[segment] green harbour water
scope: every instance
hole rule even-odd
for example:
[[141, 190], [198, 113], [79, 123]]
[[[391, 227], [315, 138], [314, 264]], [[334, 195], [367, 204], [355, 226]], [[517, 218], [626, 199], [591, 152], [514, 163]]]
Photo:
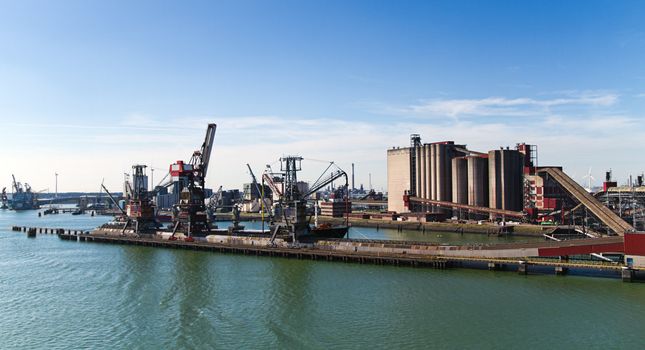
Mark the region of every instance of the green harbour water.
[[[617, 279], [568, 276], [562, 277], [460, 269], [438, 270], [309, 261], [152, 248], [62, 241], [52, 234], [29, 239], [24, 233], [10, 231], [11, 225], [89, 229], [108, 221], [107, 217], [74, 216], [62, 214], [38, 218], [35, 211], [22, 212], [0, 211], [0, 349], [419, 349], [637, 349], [645, 347], [645, 283], [624, 283]], [[489, 237], [475, 235], [402, 233], [360, 228], [362, 236], [374, 238], [483, 242]]]

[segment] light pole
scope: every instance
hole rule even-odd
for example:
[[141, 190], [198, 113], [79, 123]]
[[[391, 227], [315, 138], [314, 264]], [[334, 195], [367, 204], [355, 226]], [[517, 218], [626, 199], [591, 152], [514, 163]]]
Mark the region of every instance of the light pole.
[[55, 173], [55, 198], [57, 198], [57, 179], [59, 174], [56, 171]]

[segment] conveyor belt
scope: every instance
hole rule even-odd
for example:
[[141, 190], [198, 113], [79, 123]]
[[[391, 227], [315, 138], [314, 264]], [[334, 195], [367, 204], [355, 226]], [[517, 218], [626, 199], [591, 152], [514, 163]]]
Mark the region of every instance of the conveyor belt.
[[558, 168], [545, 168], [541, 170], [544, 171], [553, 179], [568, 193], [572, 196], [588, 209], [595, 216], [609, 228], [617, 234], [623, 236], [625, 231], [634, 231], [633, 227], [608, 208], [601, 203], [581, 186]]
[[469, 210], [473, 212], [490, 214], [490, 213], [502, 216], [518, 218], [523, 218], [525, 214], [521, 212], [499, 209], [484, 207], [472, 206], [470, 205], [451, 202], [434, 200], [416, 197], [410, 197], [409, 199], [410, 201], [435, 205], [446, 208], [453, 208]]

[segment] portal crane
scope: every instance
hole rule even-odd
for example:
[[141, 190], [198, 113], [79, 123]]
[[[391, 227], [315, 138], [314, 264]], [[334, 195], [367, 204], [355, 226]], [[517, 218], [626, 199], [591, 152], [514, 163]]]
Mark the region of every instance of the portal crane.
[[[249, 171], [252, 178], [252, 183], [261, 198], [262, 207], [261, 208], [262, 219], [264, 223], [264, 214], [265, 210], [266, 210], [269, 217], [269, 221], [272, 222], [273, 220], [272, 213], [270, 209], [270, 205], [267, 205], [267, 204], [264, 191], [264, 183], [262, 184], [262, 188], [259, 187], [257, 179], [252, 170], [249, 164], [247, 162], [247, 167]], [[264, 176], [263, 179], [264, 181]]]
[[174, 225], [172, 239], [176, 239], [175, 233], [181, 231], [187, 235], [186, 241], [194, 241], [193, 236], [203, 236], [207, 234], [209, 230], [207, 215], [207, 210], [205, 204], [205, 179], [209, 165], [210, 158], [216, 129], [216, 124], [208, 124], [205, 139], [200, 149], [194, 152], [188, 164], [179, 161], [175, 164], [171, 165], [171, 174], [173, 178], [177, 177], [181, 177], [186, 179], [187, 184], [180, 193], [180, 199], [178, 204], [174, 206], [173, 215]]
[[159, 228], [160, 225], [156, 218], [155, 206], [153, 200], [156, 194], [163, 188], [170, 186], [170, 182], [157, 187], [151, 191], [148, 190], [148, 178], [145, 171], [147, 165], [132, 165], [132, 181], [127, 181], [125, 185], [126, 191], [126, 202], [125, 209], [120, 208], [109, 191], [102, 183], [101, 186], [114, 204], [120, 209], [122, 215], [119, 221], [125, 222], [122, 231], [122, 235], [127, 228], [131, 228], [136, 234], [153, 231]]
[[11, 209], [18, 210], [36, 209], [39, 207], [37, 199], [37, 193], [33, 193], [30, 185], [26, 183], [22, 184], [16, 181], [15, 176], [12, 174], [13, 183], [12, 184], [13, 192], [11, 204]]
[[16, 181], [15, 176], [16, 175], [12, 174], [13, 181], [12, 186], [13, 184], [13, 191], [14, 193], [18, 193], [22, 192], [22, 187], [20, 183]]
[[213, 226], [213, 222], [215, 221], [215, 212], [219, 206], [219, 204], [222, 194], [222, 186], [220, 186], [218, 190], [209, 197], [208, 203], [206, 209], [207, 207], [207, 212], [209, 221], [211, 222], [211, 226]]
[[[294, 242], [298, 241], [299, 237], [309, 234], [311, 230], [307, 219], [306, 202], [310, 196], [339, 178], [345, 177], [345, 190], [348, 190], [348, 175], [331, 161], [329, 165], [307, 191], [302, 191], [298, 187], [297, 176], [297, 172], [301, 170], [301, 162], [304, 158], [297, 156], [286, 156], [280, 158], [281, 166], [281, 173], [276, 174], [267, 172], [263, 176], [267, 181], [272, 190], [277, 189], [277, 186], [273, 180], [274, 176], [281, 180], [283, 191], [276, 192], [280, 195], [278, 205], [281, 209], [284, 222], [275, 227], [285, 227], [291, 236]], [[278, 229], [274, 227], [272, 235], [271, 242], [275, 239]], [[338, 169], [327, 172], [334, 166]]]

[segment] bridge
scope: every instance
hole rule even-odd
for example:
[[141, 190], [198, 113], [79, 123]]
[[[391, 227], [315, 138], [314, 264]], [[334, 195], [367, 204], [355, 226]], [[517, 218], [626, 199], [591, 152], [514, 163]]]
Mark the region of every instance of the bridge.
[[559, 184], [563, 189], [583, 206], [587, 208], [596, 218], [604, 224], [612, 231], [621, 236], [626, 232], [630, 232], [635, 231], [633, 227], [612, 211], [601, 203], [591, 194], [561, 170], [557, 168], [544, 168], [539, 171], [545, 173]]
[[64, 203], [71, 204], [75, 204], [79, 203], [81, 196], [64, 196], [66, 197], [60, 196], [62, 197], [55, 197], [57, 198], [52, 197], [46, 198], [38, 198], [37, 200], [39, 204], [39, 205], [56, 204], [60, 204]]

